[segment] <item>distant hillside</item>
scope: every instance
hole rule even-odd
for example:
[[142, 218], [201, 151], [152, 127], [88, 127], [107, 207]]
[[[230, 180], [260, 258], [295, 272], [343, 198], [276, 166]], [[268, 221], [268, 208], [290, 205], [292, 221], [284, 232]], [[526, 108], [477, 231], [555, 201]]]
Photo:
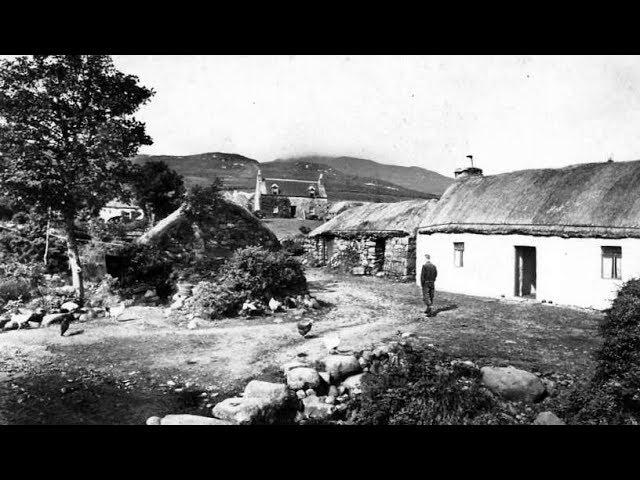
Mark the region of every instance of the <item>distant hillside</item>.
[[133, 158], [133, 163], [140, 164], [150, 161], [162, 161], [183, 176], [187, 185], [208, 185], [216, 176], [222, 180], [225, 188], [234, 189], [241, 189], [254, 188], [259, 162], [238, 154], [230, 153], [213, 152], [194, 155], [182, 156], [152, 155], [139, 155]]
[[427, 169], [415, 166], [409, 167], [385, 164], [379, 163], [371, 160], [344, 156], [339, 157], [317, 156], [305, 156], [303, 157], [294, 157], [277, 161], [300, 162], [309, 162], [327, 165], [348, 175], [363, 176], [383, 180], [409, 189], [432, 194], [441, 195], [453, 181], [453, 179]]
[[[321, 171], [324, 175], [324, 180], [330, 201], [351, 200], [382, 202], [390, 202], [418, 198], [433, 198], [441, 193], [440, 189], [436, 195], [423, 189], [412, 189], [369, 174], [364, 168], [360, 174], [351, 174], [327, 163], [315, 162], [305, 159], [288, 159], [262, 163], [238, 154], [215, 152], [186, 156], [140, 155], [133, 159], [134, 163], [139, 164], [149, 161], [163, 161], [183, 176], [187, 185], [208, 184], [217, 176], [222, 179], [225, 188], [250, 191], [254, 189], [257, 170], [261, 169], [263, 176], [275, 178], [288, 178], [304, 180], [316, 180]], [[381, 167], [404, 168], [408, 167], [394, 167], [365, 160]], [[327, 158], [331, 164], [331, 157], [313, 157], [317, 158]], [[423, 169], [418, 170], [438, 175]]]

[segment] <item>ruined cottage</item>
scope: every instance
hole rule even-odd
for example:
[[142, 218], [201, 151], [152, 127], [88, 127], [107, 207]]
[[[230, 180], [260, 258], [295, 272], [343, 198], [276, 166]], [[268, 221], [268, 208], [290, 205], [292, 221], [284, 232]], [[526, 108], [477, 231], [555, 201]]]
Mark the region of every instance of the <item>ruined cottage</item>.
[[263, 178], [260, 170], [257, 171], [256, 184], [253, 200], [253, 212], [260, 212], [266, 217], [296, 218], [307, 219], [323, 219], [328, 208], [327, 201], [328, 201], [322, 173], [316, 181], [270, 178]]
[[491, 297], [520, 298], [600, 309], [608, 307], [623, 282], [640, 275], [640, 161], [579, 164], [558, 169], [532, 169], [483, 177], [481, 169], [473, 168], [456, 172], [456, 182], [448, 188], [432, 212], [424, 217], [417, 238], [417, 260], [419, 269], [427, 252], [438, 268], [438, 288], [452, 292]]
[[320, 264], [336, 266], [343, 261], [349, 261], [344, 252], [348, 251], [357, 253], [358, 258], [353, 273], [371, 275], [380, 273], [403, 280], [413, 280], [415, 273], [415, 261], [416, 229], [421, 221], [435, 205], [436, 200], [412, 200], [394, 203], [372, 203], [348, 209], [309, 233], [308, 250]]

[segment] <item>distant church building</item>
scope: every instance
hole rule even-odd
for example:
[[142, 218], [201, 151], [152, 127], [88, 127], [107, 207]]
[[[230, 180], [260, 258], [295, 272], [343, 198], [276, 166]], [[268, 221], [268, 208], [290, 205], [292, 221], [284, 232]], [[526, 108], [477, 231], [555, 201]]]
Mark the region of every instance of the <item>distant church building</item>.
[[266, 217], [280, 217], [284, 218], [321, 219], [325, 216], [328, 208], [326, 191], [322, 181], [323, 177], [321, 172], [317, 181], [296, 180], [290, 179], [263, 178], [260, 169], [257, 173], [255, 192], [253, 200], [253, 210], [262, 212]]

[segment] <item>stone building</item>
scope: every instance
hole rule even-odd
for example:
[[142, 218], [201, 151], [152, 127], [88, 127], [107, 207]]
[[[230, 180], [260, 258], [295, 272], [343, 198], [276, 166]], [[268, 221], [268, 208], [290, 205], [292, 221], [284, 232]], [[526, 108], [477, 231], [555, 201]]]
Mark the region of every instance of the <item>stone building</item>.
[[261, 211], [265, 217], [299, 218], [306, 219], [324, 219], [328, 207], [326, 190], [322, 180], [324, 175], [320, 174], [317, 181], [269, 178], [263, 178], [260, 170], [257, 171], [256, 184], [253, 200], [253, 212]]
[[451, 292], [489, 297], [522, 298], [551, 303], [572, 305], [599, 309], [608, 308], [623, 282], [640, 275], [640, 161], [579, 164], [557, 169], [533, 169], [486, 176], [477, 168], [456, 172], [456, 180], [445, 192], [433, 211], [422, 220], [417, 238], [417, 256], [419, 269], [427, 252], [438, 269], [438, 288]]
[[416, 229], [420, 222], [435, 205], [436, 200], [412, 200], [394, 203], [372, 203], [349, 209], [309, 233], [307, 249], [320, 264], [337, 267], [342, 264], [354, 267], [351, 273], [369, 275], [373, 275], [383, 271], [385, 275], [404, 280], [412, 280], [415, 275], [415, 253]]
[[126, 221], [140, 220], [144, 218], [144, 210], [136, 205], [125, 203], [114, 199], [106, 204], [99, 212], [99, 217], [103, 219], [106, 222], [116, 219], [122, 219]]

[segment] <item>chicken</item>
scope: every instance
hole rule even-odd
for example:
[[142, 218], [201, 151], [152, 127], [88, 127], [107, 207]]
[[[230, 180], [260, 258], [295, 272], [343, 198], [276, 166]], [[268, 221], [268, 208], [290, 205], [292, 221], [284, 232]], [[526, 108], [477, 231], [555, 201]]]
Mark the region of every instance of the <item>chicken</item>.
[[311, 329], [313, 324], [313, 320], [308, 320], [306, 321], [302, 320], [297, 323], [298, 333], [299, 331], [300, 335], [304, 337], [308, 334]]
[[75, 320], [73, 314], [69, 313], [63, 317], [63, 318], [60, 324], [60, 336], [64, 336], [65, 332], [69, 329], [71, 321]]
[[115, 319], [117, 319], [125, 310], [126, 308], [124, 300], [123, 302], [122, 302], [118, 305], [114, 307], [107, 307], [106, 310], [109, 316]]
[[329, 352], [331, 352], [335, 350], [339, 345], [341, 340], [340, 337], [336, 336], [327, 336], [322, 339], [325, 345], [325, 346]]

